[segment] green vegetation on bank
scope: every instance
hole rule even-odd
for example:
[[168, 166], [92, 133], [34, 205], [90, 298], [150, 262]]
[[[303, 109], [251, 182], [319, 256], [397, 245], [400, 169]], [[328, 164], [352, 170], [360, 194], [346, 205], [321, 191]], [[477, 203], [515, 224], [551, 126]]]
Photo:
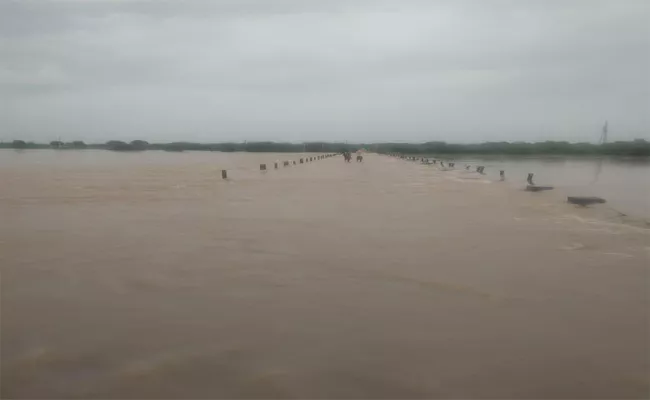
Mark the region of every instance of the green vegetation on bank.
[[650, 142], [642, 139], [631, 141], [621, 141], [603, 144], [573, 143], [558, 141], [549, 141], [532, 143], [524, 142], [489, 142], [478, 144], [451, 144], [443, 142], [431, 142], [414, 144], [406, 143], [345, 143], [327, 142], [293, 143], [271, 142], [217, 143], [209, 144], [186, 142], [159, 143], [155, 144], [140, 140], [128, 142], [114, 140], [101, 144], [87, 144], [82, 141], [65, 142], [55, 141], [48, 144], [41, 144], [19, 140], [0, 143], [0, 148], [27, 149], [42, 149], [47, 148], [62, 149], [102, 149], [116, 151], [140, 151], [151, 150], [184, 151], [261, 152], [332, 152], [353, 151], [363, 148], [381, 153], [424, 154], [479, 154], [502, 155], [608, 155], [631, 156], [650, 156]]
[[393, 143], [378, 144], [376, 150], [381, 153], [426, 154], [473, 154], [506, 155], [608, 155], [631, 156], [650, 156], [650, 142], [642, 139], [631, 141], [620, 141], [603, 144], [579, 143], [572, 143], [561, 141], [550, 141], [530, 143], [526, 142], [489, 142], [478, 144], [450, 144], [443, 142], [429, 142], [421, 144], [409, 144]]

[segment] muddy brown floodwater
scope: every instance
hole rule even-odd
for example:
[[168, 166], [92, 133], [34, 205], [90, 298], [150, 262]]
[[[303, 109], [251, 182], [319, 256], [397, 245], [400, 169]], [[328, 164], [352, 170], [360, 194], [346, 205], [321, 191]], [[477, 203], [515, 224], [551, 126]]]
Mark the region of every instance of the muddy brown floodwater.
[[[648, 328], [650, 236], [647, 227], [617, 216], [605, 207], [581, 209], [565, 203], [561, 192], [528, 193], [466, 171], [444, 171], [380, 155], [367, 155], [364, 163], [345, 164], [340, 157], [260, 173], [259, 164], [300, 157], [296, 155], [147, 152], [136, 154], [84, 151], [37, 151], [16, 155], [0, 167], [0, 222], [2, 398], [612, 398], [648, 398], [650, 388]], [[220, 168], [230, 168], [230, 181], [220, 179]]]

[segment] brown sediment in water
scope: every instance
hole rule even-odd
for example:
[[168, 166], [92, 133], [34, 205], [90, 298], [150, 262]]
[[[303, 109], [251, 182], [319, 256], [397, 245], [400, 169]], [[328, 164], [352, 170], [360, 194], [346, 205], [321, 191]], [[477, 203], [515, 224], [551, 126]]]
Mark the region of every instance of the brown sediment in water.
[[[283, 397], [306, 398], [643, 398], [649, 394], [648, 293], [649, 234], [643, 225], [626, 223], [607, 207], [575, 208], [559, 193], [529, 193], [459, 171], [437, 171], [427, 166], [371, 154], [361, 163], [345, 164], [340, 157], [259, 172], [259, 164], [305, 157], [301, 155], [153, 153], [136, 155], [109, 154], [80, 166], [78, 160], [2, 168], [0, 181], [10, 184], [0, 195], [0, 263], [2, 270], [2, 398], [154, 398]], [[221, 169], [229, 169], [229, 181], [221, 180]]]

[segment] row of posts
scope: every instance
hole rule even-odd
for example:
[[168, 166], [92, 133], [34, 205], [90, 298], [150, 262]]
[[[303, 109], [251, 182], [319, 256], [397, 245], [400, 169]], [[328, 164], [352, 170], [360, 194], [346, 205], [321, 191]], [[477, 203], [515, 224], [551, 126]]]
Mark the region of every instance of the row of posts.
[[[434, 159], [430, 160], [424, 157], [406, 156], [402, 154], [396, 153], [389, 153], [388, 156], [396, 157], [404, 160], [413, 161], [420, 161], [425, 164], [438, 164], [443, 167], [445, 167], [444, 161]], [[533, 179], [534, 173], [528, 173], [527, 180], [528, 185], [534, 185]], [[485, 175], [485, 166], [476, 166], [476, 172], [480, 174]], [[499, 170], [500, 181], [505, 181], [505, 170]], [[456, 162], [447, 162], [447, 168], [454, 168]], [[470, 170], [471, 166], [466, 164], [465, 169]]]
[[[321, 155], [299, 158], [299, 164], [303, 164], [307, 162], [311, 162], [328, 158], [335, 156], [337, 154], [325, 154]], [[289, 161], [286, 160], [282, 162], [283, 167], [287, 167], [291, 165], [297, 165], [297, 162], [295, 160]], [[227, 170], [223, 169], [222, 171], [222, 179], [228, 179], [228, 174]], [[260, 164], [260, 171], [267, 171], [267, 164]], [[276, 161], [274, 164], [274, 169], [279, 169], [279, 162]]]

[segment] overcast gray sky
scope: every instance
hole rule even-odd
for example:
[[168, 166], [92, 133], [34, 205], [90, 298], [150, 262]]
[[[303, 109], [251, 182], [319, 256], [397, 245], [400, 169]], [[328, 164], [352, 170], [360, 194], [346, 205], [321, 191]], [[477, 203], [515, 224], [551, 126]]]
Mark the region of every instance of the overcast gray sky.
[[102, 142], [110, 139], [183, 140], [209, 142], [232, 140], [276, 140], [429, 141], [468, 142], [494, 140], [546, 140], [595, 141], [605, 120], [609, 120], [611, 139], [650, 138], [650, 0], [245, 0], [149, 0], [18, 1], [0, 0], [0, 138], [43, 141], [57, 139]]

